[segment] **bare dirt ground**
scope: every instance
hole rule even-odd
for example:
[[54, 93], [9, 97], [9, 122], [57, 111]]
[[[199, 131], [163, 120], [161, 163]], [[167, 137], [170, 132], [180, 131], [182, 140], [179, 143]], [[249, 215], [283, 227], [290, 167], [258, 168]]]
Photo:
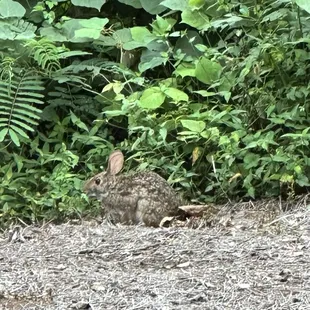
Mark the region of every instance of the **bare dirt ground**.
[[86, 222], [75, 224], [70, 223], [59, 225], [49, 224], [42, 227], [28, 226], [29, 227], [16, 226], [0, 235], [0, 309], [256, 309], [310, 309], [310, 208], [310, 198], [306, 197], [294, 202], [294, 209], [284, 211], [291, 206], [281, 204], [277, 201], [257, 204], [249, 203], [223, 206], [216, 211], [204, 215], [204, 220], [191, 220], [187, 226], [200, 226], [196, 229], [185, 227], [153, 228], [142, 227], [112, 226], [106, 223]]

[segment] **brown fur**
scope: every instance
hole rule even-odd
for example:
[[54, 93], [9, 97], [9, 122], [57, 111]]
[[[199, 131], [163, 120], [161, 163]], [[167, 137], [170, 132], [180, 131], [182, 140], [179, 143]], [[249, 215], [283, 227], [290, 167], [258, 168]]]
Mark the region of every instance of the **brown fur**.
[[85, 183], [84, 190], [89, 197], [95, 197], [102, 202], [102, 206], [105, 208], [108, 218], [114, 223], [119, 223], [132, 225], [143, 224], [147, 226], [158, 226], [163, 218], [167, 216], [174, 216], [183, 212], [178, 208], [181, 204], [181, 199], [169, 185], [165, 179], [153, 172], [142, 172], [131, 175], [116, 175], [121, 169], [123, 165], [123, 154], [119, 151], [115, 151], [110, 156], [108, 167], [107, 171], [98, 174]]

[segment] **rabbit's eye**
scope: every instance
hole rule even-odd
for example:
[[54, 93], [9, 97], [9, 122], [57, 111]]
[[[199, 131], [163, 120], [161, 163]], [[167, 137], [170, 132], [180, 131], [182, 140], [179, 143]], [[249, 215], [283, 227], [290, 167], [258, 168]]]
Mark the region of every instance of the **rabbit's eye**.
[[101, 181], [100, 180], [98, 177], [95, 181], [96, 185], [99, 185]]

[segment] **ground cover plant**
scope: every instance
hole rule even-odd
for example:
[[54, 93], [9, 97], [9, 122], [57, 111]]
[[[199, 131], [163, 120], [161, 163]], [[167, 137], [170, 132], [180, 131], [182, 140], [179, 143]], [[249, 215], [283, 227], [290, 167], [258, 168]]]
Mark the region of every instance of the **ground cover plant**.
[[155, 170], [164, 177], [188, 199], [201, 203], [283, 196], [287, 198], [307, 191], [309, 184], [309, 59], [310, 3], [302, 0], [259, 1], [255, 0], [162, 0], [22, 1], [0, 0], [0, 217], [2, 225], [18, 218], [24, 221], [60, 220], [66, 217], [83, 216], [98, 210], [90, 206], [81, 188], [84, 181], [105, 166], [108, 155], [113, 148], [121, 149], [127, 158], [125, 171]]

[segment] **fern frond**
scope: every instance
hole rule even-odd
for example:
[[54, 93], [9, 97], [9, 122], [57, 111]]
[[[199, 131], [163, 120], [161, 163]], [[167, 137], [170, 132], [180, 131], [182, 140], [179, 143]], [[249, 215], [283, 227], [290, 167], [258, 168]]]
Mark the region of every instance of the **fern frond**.
[[36, 35], [37, 28], [34, 24], [30, 23], [25, 20], [15, 17], [11, 17], [9, 18], [1, 19], [0, 22], [0, 29], [2, 29], [1, 34], [1, 38], [2, 40], [19, 41], [28, 40], [34, 38]]
[[10, 81], [13, 75], [13, 68], [15, 61], [15, 59], [11, 57], [5, 56], [1, 53], [0, 56], [0, 64], [1, 62], [0, 71], [0, 79], [2, 80], [6, 80]]
[[30, 54], [41, 68], [49, 74], [47, 75], [51, 75], [51, 73], [56, 71], [61, 68], [60, 61], [62, 53], [63, 53], [69, 50], [64, 47], [58, 47], [52, 42], [45, 38], [39, 40], [28, 40], [24, 46], [30, 48]]
[[22, 74], [14, 74], [10, 80], [0, 80], [0, 143], [4, 140], [7, 135], [9, 135], [14, 143], [18, 146], [20, 145], [20, 137], [29, 138], [27, 132], [34, 131], [34, 127], [38, 125], [38, 121], [40, 118], [40, 113], [43, 112], [34, 105], [43, 104], [42, 98], [44, 97], [42, 93], [44, 89], [41, 77], [30, 71]]

